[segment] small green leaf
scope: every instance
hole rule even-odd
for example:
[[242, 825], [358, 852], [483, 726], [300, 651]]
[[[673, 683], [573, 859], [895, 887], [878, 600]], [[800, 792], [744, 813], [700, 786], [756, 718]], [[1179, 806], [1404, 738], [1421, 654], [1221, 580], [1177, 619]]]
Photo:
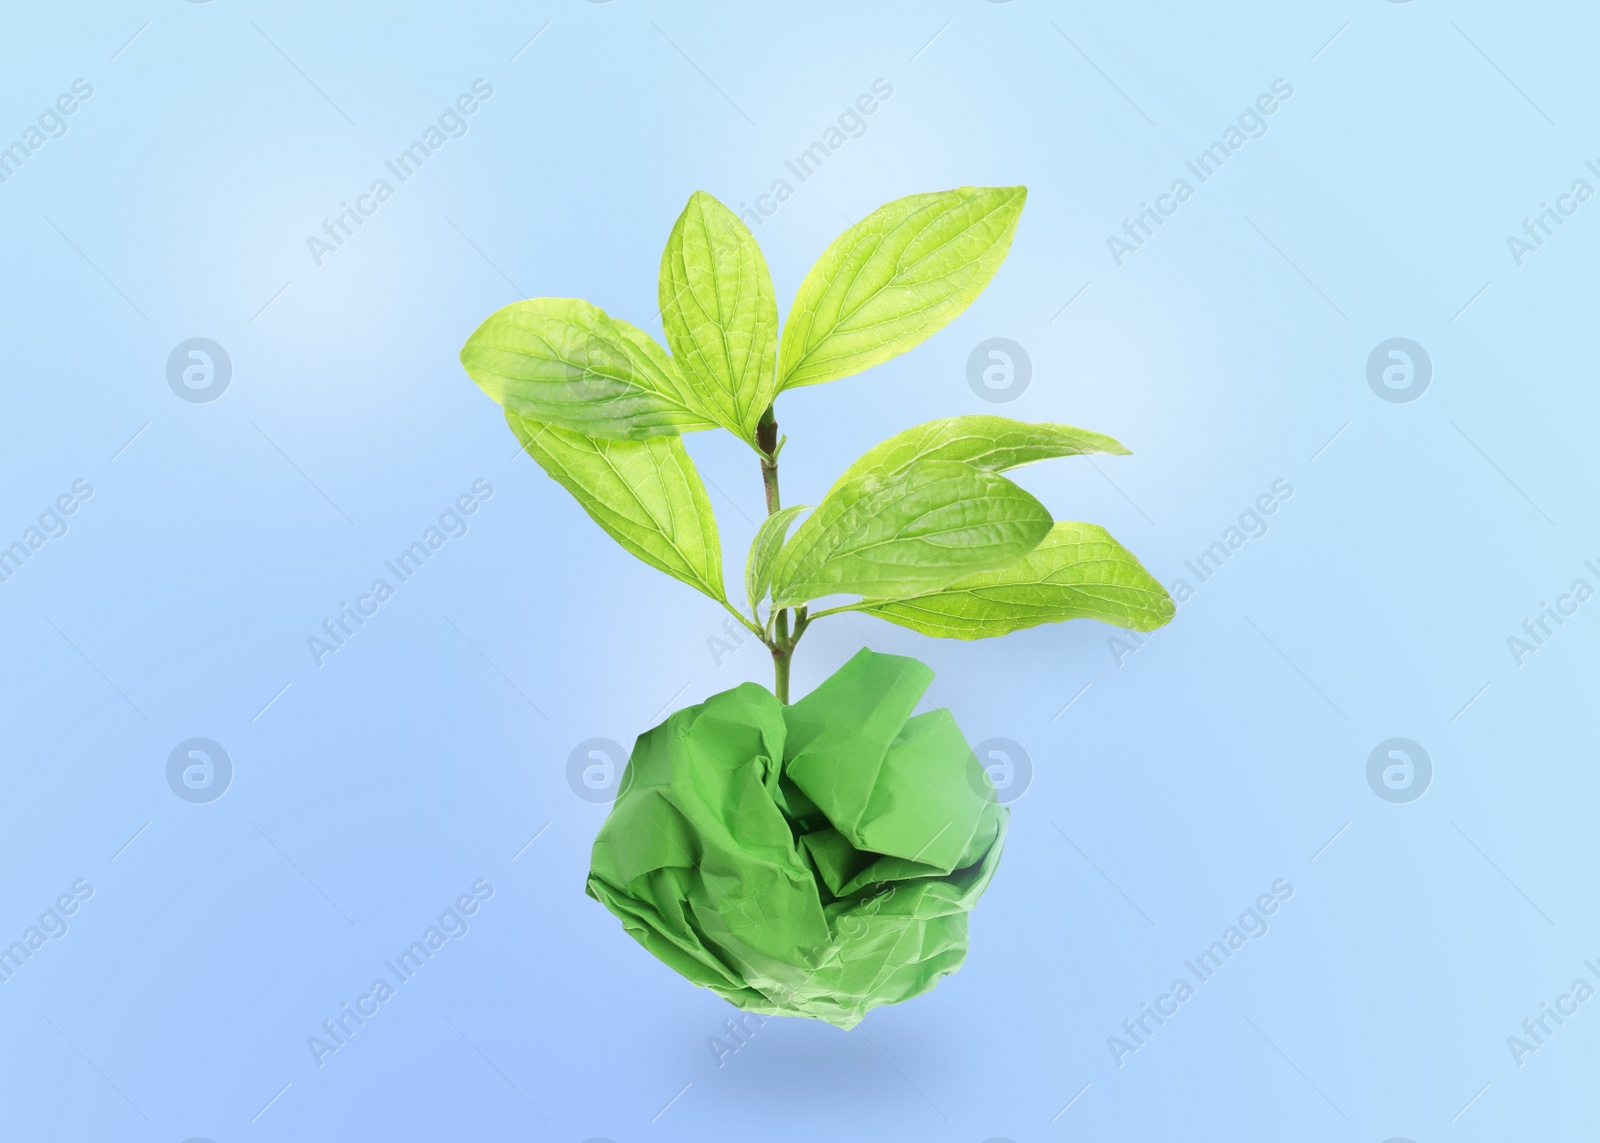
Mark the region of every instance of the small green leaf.
[[837, 593], [853, 593], [872, 598], [898, 598], [942, 588], [962, 576], [1011, 564], [1038, 544], [1050, 530], [1050, 514], [1035, 498], [1005, 478], [953, 461], [926, 461], [889, 477], [871, 473], [852, 479], [829, 493], [781, 550], [772, 569], [772, 605], [782, 607]]
[[773, 561], [783, 544], [791, 524], [798, 514], [810, 506], [796, 505], [781, 509], [770, 515], [762, 522], [752, 543], [746, 562], [746, 588], [753, 615], [765, 597], [770, 584]]
[[662, 256], [658, 291], [665, 338], [699, 408], [734, 434], [754, 445], [756, 424], [776, 394], [777, 311], [772, 283], [763, 255], [747, 227], [728, 208], [706, 192], [696, 190], [676, 222]]
[[952, 321], [983, 291], [1006, 255], [1026, 197], [1026, 187], [965, 188], [909, 196], [886, 204], [836, 238], [803, 280], [784, 328], [780, 359], [780, 389], [820, 383], [857, 373], [909, 350]]
[[988, 638], [1041, 624], [1085, 617], [1136, 631], [1150, 631], [1171, 620], [1176, 609], [1164, 587], [1147, 572], [1136, 558], [1102, 528], [1093, 524], [1057, 522], [1043, 542], [1017, 562], [998, 571], [987, 571], [963, 578], [938, 591], [892, 602], [868, 602], [857, 609], [927, 635], [963, 639]]
[[720, 601], [725, 601], [720, 543], [713, 511], [703, 483], [679, 436], [657, 436], [640, 442], [587, 437], [556, 426], [539, 424], [506, 410], [506, 420], [524, 448], [550, 476], [567, 489], [596, 523], [632, 555]]
[[716, 423], [692, 407], [677, 367], [665, 351], [643, 331], [580, 299], [540, 298], [513, 303], [495, 312], [473, 333], [461, 350], [461, 362], [474, 381], [509, 413], [592, 437], [635, 441], [713, 427]]
[[970, 415], [930, 421], [894, 435], [865, 453], [847, 469], [835, 486], [870, 471], [889, 476], [923, 460], [958, 460], [985, 471], [1002, 471], [1044, 459], [1090, 453], [1127, 455], [1130, 451], [1108, 436], [1062, 424], [1023, 422], [992, 415]]

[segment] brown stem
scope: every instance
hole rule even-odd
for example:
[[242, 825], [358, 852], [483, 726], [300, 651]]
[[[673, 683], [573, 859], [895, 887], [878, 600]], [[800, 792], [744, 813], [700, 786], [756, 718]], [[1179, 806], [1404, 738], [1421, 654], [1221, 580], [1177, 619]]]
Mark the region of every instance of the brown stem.
[[[756, 442], [761, 458], [761, 469], [766, 506], [769, 516], [777, 512], [781, 505], [778, 475], [779, 434], [773, 405], [769, 405], [758, 422], [756, 433]], [[796, 611], [796, 625], [792, 638], [789, 629], [789, 611], [781, 608], [774, 618], [774, 637], [768, 645], [774, 661], [775, 678], [774, 693], [780, 702], [787, 705], [789, 701], [790, 668], [794, 646], [804, 626], [804, 608]]]
[[776, 628], [775, 639], [771, 647], [775, 671], [774, 693], [780, 703], [789, 705], [789, 693], [790, 671], [794, 642], [790, 639], [788, 629], [788, 610], [780, 610], [776, 619]]
[[756, 442], [761, 454], [761, 469], [767, 509], [769, 515], [778, 511], [780, 507], [777, 461], [778, 429], [773, 406], [769, 405], [758, 423], [756, 434]]

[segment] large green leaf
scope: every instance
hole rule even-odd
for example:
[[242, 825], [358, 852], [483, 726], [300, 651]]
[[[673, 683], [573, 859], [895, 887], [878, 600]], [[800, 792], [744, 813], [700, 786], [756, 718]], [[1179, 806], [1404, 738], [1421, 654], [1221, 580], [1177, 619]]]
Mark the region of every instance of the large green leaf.
[[473, 333], [461, 350], [461, 361], [471, 378], [510, 413], [592, 437], [634, 441], [714, 427], [715, 422], [694, 409], [676, 365], [664, 350], [643, 331], [580, 299], [540, 298], [513, 303], [495, 312]]
[[662, 256], [658, 290], [665, 338], [699, 408], [725, 427], [754, 446], [756, 424], [776, 394], [777, 311], [772, 283], [763, 255], [747, 227], [729, 209], [704, 191], [695, 191], [675, 224]]
[[959, 460], [985, 471], [1001, 471], [1049, 458], [1094, 453], [1127, 455], [1129, 451], [1111, 437], [1062, 424], [1024, 422], [993, 415], [968, 415], [927, 422], [892, 436], [864, 454], [846, 470], [834, 487], [856, 476], [872, 472], [887, 475], [899, 472], [922, 460]]
[[660, 436], [641, 441], [622, 441], [587, 437], [556, 426], [539, 424], [506, 410], [506, 420], [526, 450], [550, 476], [567, 489], [601, 528], [637, 558], [720, 601], [725, 600], [720, 543], [713, 510], [701, 479], [679, 436]]
[[783, 332], [779, 376], [782, 389], [823, 382], [857, 373], [909, 350], [952, 321], [983, 291], [1006, 255], [1026, 197], [1025, 187], [967, 188], [909, 196], [886, 204], [841, 234], [814, 265], [800, 287]]
[[1016, 563], [997, 571], [987, 571], [961, 579], [940, 590], [892, 602], [869, 602], [857, 609], [931, 636], [967, 639], [992, 637], [1041, 624], [1077, 618], [1095, 619], [1130, 630], [1149, 631], [1170, 621], [1176, 610], [1165, 589], [1144, 569], [1137, 559], [1104, 529], [1093, 524], [1057, 522], [1043, 542]]
[[772, 568], [772, 605], [786, 606], [837, 593], [853, 593], [872, 598], [896, 598], [936, 590], [970, 573], [1010, 565], [1039, 543], [1050, 529], [1050, 514], [1036, 499], [1006, 478], [954, 461], [926, 461], [889, 477], [871, 473], [852, 479], [829, 493], [781, 550]]
[[747, 592], [753, 615], [765, 596], [770, 585], [773, 561], [781, 548], [793, 520], [810, 506], [796, 505], [781, 509], [770, 515], [762, 522], [752, 543], [746, 562], [746, 584]]

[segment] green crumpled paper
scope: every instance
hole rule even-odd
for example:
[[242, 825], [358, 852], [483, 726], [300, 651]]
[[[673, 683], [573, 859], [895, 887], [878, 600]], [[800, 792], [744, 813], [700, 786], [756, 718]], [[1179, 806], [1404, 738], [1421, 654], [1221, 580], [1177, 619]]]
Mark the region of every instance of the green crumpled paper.
[[786, 708], [765, 688], [748, 682], [678, 712], [638, 738], [610, 813], [595, 840], [586, 892], [609, 908], [644, 947], [684, 977], [755, 1013], [815, 1017], [851, 1029], [871, 1007], [919, 996], [962, 965], [967, 951], [967, 916], [998, 866], [1009, 815], [947, 709], [911, 714], [934, 674], [917, 660], [862, 650], [812, 693]]

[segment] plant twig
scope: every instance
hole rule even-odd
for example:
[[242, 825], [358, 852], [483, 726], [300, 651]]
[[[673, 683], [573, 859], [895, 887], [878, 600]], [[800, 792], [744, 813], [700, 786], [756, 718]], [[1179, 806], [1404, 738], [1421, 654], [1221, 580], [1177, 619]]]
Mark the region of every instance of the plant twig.
[[769, 515], [778, 511], [780, 506], [778, 475], [778, 454], [782, 443], [778, 438], [778, 429], [773, 406], [769, 405], [758, 423], [756, 434], [756, 443], [761, 456], [761, 469], [767, 509]]
[[[789, 609], [776, 607], [769, 613], [767, 631], [762, 636], [774, 660], [774, 695], [787, 706], [789, 700], [790, 667], [794, 648], [807, 624], [805, 607], [796, 609], [794, 628], [790, 632]], [[757, 425], [756, 443], [761, 459], [761, 470], [766, 503], [769, 516], [779, 511], [781, 505], [778, 471], [778, 455], [786, 438], [779, 438], [774, 406], [769, 405]]]

